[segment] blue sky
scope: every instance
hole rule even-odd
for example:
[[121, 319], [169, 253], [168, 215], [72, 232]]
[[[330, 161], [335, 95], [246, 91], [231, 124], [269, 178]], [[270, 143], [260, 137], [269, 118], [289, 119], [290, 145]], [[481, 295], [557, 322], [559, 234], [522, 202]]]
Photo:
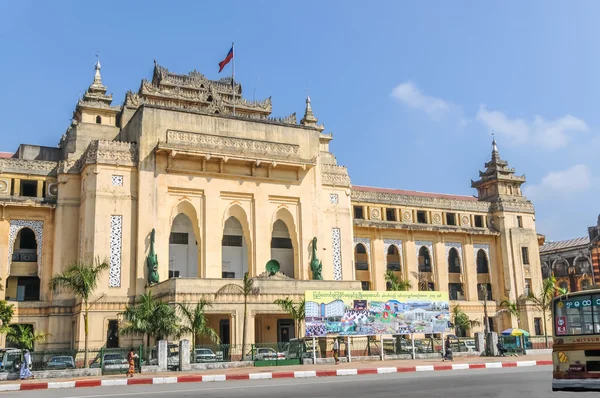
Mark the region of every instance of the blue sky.
[[536, 204], [537, 231], [554, 240], [585, 236], [600, 211], [596, 198], [600, 192], [596, 159], [600, 148], [598, 103], [600, 59], [598, 48], [600, 3], [589, 1], [404, 2], [310, 1], [127, 2], [123, 1], [0, 1], [0, 74], [1, 78], [0, 115], [3, 129], [0, 150], [14, 151], [20, 142], [55, 146], [68, 126], [76, 100], [92, 81], [96, 50], [100, 50], [103, 80], [114, 95], [114, 105], [122, 102], [126, 90], [138, 90], [141, 78], [150, 78], [154, 60], [180, 74], [196, 69], [210, 78], [218, 78], [218, 63], [236, 41], [236, 79], [242, 83], [246, 98], [272, 96], [274, 116], [302, 113], [308, 88], [316, 115], [334, 137], [332, 148], [340, 163], [349, 167], [353, 184], [471, 195], [470, 182], [490, 157], [490, 132], [495, 129], [501, 156], [526, 177], [525, 194]]

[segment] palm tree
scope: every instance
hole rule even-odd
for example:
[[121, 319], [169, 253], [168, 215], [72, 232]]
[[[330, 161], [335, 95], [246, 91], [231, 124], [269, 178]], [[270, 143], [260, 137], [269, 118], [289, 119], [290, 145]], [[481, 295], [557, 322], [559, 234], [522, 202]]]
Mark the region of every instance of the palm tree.
[[35, 342], [41, 342], [46, 341], [50, 334], [45, 332], [40, 332], [34, 333], [32, 325], [24, 324], [15, 324], [9, 326], [7, 333], [7, 340], [15, 344], [19, 349], [24, 350], [33, 350]]
[[518, 328], [520, 328], [520, 316], [519, 303], [516, 301], [505, 300], [500, 303], [500, 306], [504, 308], [502, 308], [494, 315], [497, 316], [501, 314], [508, 314], [512, 317], [515, 317], [517, 321]]
[[152, 291], [147, 293], [141, 294], [137, 303], [132, 306], [127, 305], [124, 311], [118, 315], [122, 316], [126, 324], [120, 331], [122, 335], [132, 335], [141, 334], [145, 336], [147, 347], [150, 347], [150, 337], [155, 337], [156, 341], [168, 336], [179, 337], [182, 333], [182, 328], [180, 324], [180, 320], [174, 308], [168, 304], [152, 296]]
[[406, 291], [411, 290], [412, 286], [409, 280], [405, 280], [401, 279], [391, 270], [387, 270], [385, 274], [385, 279], [389, 286], [389, 291]]
[[89, 300], [96, 288], [99, 280], [104, 271], [108, 270], [110, 266], [107, 260], [101, 261], [97, 259], [93, 262], [75, 262], [68, 266], [66, 270], [62, 273], [56, 274], [50, 279], [49, 284], [53, 290], [59, 289], [63, 289], [72, 293], [77, 297], [83, 301], [85, 342], [84, 345], [84, 362], [86, 367], [89, 367], [88, 360], [89, 326], [89, 309], [90, 307]]
[[557, 291], [556, 284], [556, 280], [554, 276], [553, 277], [543, 280], [542, 288], [538, 295], [536, 295], [531, 291], [527, 297], [526, 295], [526, 300], [530, 302], [536, 310], [542, 312], [544, 322], [542, 322], [545, 339], [545, 345], [548, 349], [548, 338], [546, 328], [547, 319], [547, 315], [551, 309], [551, 304], [555, 294]]
[[290, 298], [286, 297], [285, 299], [278, 299], [273, 302], [278, 305], [291, 316], [295, 323], [296, 329], [296, 338], [300, 337], [301, 326], [301, 322], [305, 320], [305, 299], [303, 298], [299, 303], [295, 304]]
[[245, 272], [243, 280], [241, 286], [236, 284], [229, 284], [222, 287], [217, 291], [216, 296], [227, 294], [242, 294], [244, 297], [244, 316], [243, 314], [244, 321], [243, 325], [242, 348], [242, 359], [245, 354], [246, 337], [247, 327], [247, 307], [248, 297], [259, 293], [259, 289], [254, 287], [254, 279], [249, 277], [248, 272]]
[[458, 335], [463, 334], [460, 332], [465, 332], [481, 325], [481, 321], [474, 319], [470, 319], [466, 313], [465, 314], [460, 305], [455, 305], [452, 310], [452, 316], [453, 322], [455, 326], [455, 333]]
[[184, 303], [178, 303], [178, 307], [184, 319], [188, 325], [181, 328], [183, 333], [192, 333], [193, 348], [195, 349], [197, 342], [197, 336], [208, 337], [213, 343], [217, 343], [219, 341], [219, 337], [215, 330], [210, 327], [205, 312], [207, 308], [212, 306], [212, 304], [206, 300], [202, 299], [194, 306]]

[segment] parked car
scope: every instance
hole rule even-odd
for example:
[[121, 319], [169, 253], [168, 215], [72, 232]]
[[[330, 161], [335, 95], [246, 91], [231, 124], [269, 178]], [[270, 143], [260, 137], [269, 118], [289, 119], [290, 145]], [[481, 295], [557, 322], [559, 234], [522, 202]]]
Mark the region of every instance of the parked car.
[[198, 348], [200, 349], [195, 349], [195, 359], [197, 363], [206, 362], [215, 362], [217, 359], [217, 357], [213, 351], [207, 348]]
[[246, 356], [255, 360], [277, 360], [286, 359], [286, 355], [282, 352], [278, 352], [274, 349], [269, 347], [264, 347], [260, 348], [254, 348], [254, 352], [250, 351]]
[[[113, 370], [122, 369], [128, 369], [128, 363], [126, 359], [123, 354], [119, 353], [108, 353], [104, 355], [104, 368]], [[101, 366], [100, 357], [101, 356], [97, 356], [94, 360], [90, 366], [90, 368], [98, 368]]]
[[72, 369], [76, 368], [74, 358], [70, 356], [55, 356], [50, 359], [46, 365], [47, 370], [57, 370]]
[[[179, 366], [179, 346], [175, 344], [168, 344], [167, 349], [167, 366], [169, 370], [178, 370]], [[158, 358], [155, 352], [154, 358], [149, 361], [149, 365], [158, 365]]]
[[21, 354], [21, 350], [17, 349], [9, 348], [4, 349], [0, 349], [0, 370], [5, 371], [13, 371], [17, 370], [15, 367], [15, 360], [19, 360], [16, 362], [20, 362], [22, 353]]

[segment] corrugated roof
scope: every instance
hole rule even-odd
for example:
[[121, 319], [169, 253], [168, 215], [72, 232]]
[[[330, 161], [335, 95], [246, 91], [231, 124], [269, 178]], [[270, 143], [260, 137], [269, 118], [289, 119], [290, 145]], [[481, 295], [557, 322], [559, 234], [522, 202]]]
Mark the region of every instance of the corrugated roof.
[[584, 246], [589, 244], [589, 237], [582, 237], [578, 238], [555, 242], [549, 242], [540, 247], [540, 253], [552, 251], [573, 248], [571, 247]]
[[0, 158], [12, 158], [13, 154], [14, 153], [6, 152], [0, 152]]
[[394, 194], [413, 196], [427, 197], [432, 198], [438, 198], [454, 200], [469, 201], [479, 201], [476, 197], [472, 196], [460, 195], [442, 194], [416, 191], [381, 188], [365, 186], [359, 186], [353, 185], [351, 189], [359, 191], [378, 192]]

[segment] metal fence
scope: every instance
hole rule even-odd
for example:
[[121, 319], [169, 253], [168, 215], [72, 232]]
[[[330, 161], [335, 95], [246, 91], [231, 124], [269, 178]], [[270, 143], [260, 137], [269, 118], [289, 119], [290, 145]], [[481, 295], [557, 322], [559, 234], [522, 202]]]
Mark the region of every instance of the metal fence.
[[[31, 371], [60, 370], [81, 369], [86, 367], [85, 358], [85, 350], [53, 350], [51, 351], [34, 351], [30, 352], [32, 362]], [[127, 357], [130, 349], [126, 348], [109, 349], [101, 348], [88, 350], [87, 359], [87, 364], [89, 368], [101, 368], [103, 373], [125, 373], [129, 367]], [[0, 372], [18, 372], [24, 360], [24, 350], [8, 348], [0, 351]], [[137, 356], [135, 363], [136, 368], [139, 372], [141, 366], [148, 364], [155, 360], [155, 349], [153, 357], [152, 349], [145, 349], [140, 346], [135, 348], [134, 351]]]
[[[190, 359], [190, 363], [229, 362], [233, 362], [243, 360], [242, 345], [220, 344], [204, 344], [202, 345], [197, 345], [191, 354]], [[247, 344], [245, 347], [248, 355], [251, 349], [251, 345]]]

